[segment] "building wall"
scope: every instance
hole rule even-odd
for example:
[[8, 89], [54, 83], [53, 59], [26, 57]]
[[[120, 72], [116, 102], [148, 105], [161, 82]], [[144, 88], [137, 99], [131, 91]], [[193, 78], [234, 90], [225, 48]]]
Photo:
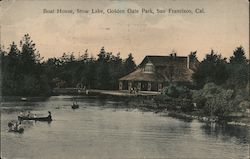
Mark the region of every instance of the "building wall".
[[119, 84], [119, 89], [122, 90], [131, 90], [131, 87], [133, 90], [144, 91], [160, 91], [164, 88], [163, 87], [167, 85], [166, 83], [159, 82], [143, 81], [120, 81]]

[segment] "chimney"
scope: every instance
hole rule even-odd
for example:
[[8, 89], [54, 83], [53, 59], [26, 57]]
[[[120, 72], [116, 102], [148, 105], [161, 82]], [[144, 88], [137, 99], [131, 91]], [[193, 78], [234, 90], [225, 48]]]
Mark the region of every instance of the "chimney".
[[190, 63], [189, 56], [187, 56], [187, 66], [188, 70], [190, 67]]

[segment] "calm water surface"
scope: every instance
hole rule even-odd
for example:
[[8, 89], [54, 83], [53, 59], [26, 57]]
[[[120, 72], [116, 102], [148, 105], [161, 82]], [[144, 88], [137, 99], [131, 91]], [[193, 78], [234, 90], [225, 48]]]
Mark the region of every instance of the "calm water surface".
[[[195, 120], [191, 122], [187, 122], [177, 119], [148, 112], [144, 112], [134, 109], [126, 109], [126, 104], [121, 102], [108, 99], [102, 99], [86, 97], [78, 97], [78, 103], [81, 107], [76, 110], [71, 110], [72, 96], [56, 96], [45, 100], [39, 99], [34, 99], [30, 101], [22, 102], [20, 100], [10, 99], [3, 101], [1, 108], [1, 143], [2, 157], [10, 159], [16, 158], [33, 159], [72, 159], [126, 158], [167, 158], [171, 159], [184, 158], [182, 159], [191, 158], [197, 159], [208, 158], [235, 158], [233, 159], [249, 158], [249, 132], [247, 128], [231, 127], [221, 127], [213, 125], [206, 125]], [[23, 134], [9, 133], [7, 123], [11, 120], [16, 119], [21, 110], [29, 110], [39, 116], [46, 115], [48, 110], [52, 112], [53, 121], [50, 124], [46, 122], [38, 122], [28, 121], [23, 123], [25, 130]]]

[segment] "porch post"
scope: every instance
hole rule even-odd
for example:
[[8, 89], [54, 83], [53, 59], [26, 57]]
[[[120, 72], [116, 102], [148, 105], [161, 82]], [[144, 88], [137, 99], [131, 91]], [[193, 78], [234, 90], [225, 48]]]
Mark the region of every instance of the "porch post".
[[141, 89], [141, 82], [138, 82], [137, 87], [138, 91], [142, 90]]
[[151, 82], [148, 82], [148, 91], [151, 91]]
[[162, 91], [162, 83], [159, 83], [158, 86], [158, 91]]
[[119, 81], [119, 90], [122, 90], [123, 86], [123, 82], [121, 81]]
[[128, 81], [128, 90], [130, 91], [132, 87], [132, 82], [130, 81]]

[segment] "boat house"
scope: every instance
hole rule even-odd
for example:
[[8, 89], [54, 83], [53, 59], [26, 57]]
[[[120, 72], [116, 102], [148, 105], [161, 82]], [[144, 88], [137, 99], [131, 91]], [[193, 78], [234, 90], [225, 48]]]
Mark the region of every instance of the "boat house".
[[193, 82], [191, 77], [194, 71], [198, 67], [199, 61], [195, 58], [190, 60], [189, 56], [177, 56], [176, 53], [173, 53], [168, 56], [146, 56], [135, 71], [119, 79], [119, 90], [127, 90], [136, 89], [139, 91], [160, 91], [170, 83], [183, 84], [189, 84]]

